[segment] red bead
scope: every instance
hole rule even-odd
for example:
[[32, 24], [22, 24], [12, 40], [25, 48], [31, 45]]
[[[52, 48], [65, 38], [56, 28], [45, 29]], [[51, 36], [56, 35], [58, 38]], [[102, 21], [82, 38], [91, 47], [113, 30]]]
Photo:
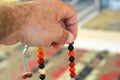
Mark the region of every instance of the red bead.
[[44, 64], [44, 59], [39, 59], [38, 62], [40, 64]]
[[72, 73], [70, 74], [71, 78], [75, 78], [76, 76], [76, 74], [74, 73]]
[[25, 74], [21, 77], [24, 79], [28, 78], [28, 74]]
[[75, 63], [74, 62], [70, 62], [69, 66], [72, 67], [76, 66], [75, 65]]
[[75, 72], [75, 68], [73, 67], [72, 67], [69, 69], [71, 73], [74, 73]]
[[69, 56], [74, 56], [74, 52], [73, 51], [69, 51], [68, 55], [69, 53]]
[[28, 78], [31, 78], [33, 76], [32, 73], [29, 73], [28, 76]]

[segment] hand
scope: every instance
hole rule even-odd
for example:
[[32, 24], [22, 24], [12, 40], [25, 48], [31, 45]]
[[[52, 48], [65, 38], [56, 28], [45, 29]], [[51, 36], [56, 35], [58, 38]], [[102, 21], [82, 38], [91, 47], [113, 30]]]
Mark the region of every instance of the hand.
[[69, 43], [73, 42], [77, 35], [77, 19], [75, 10], [72, 7], [65, 3], [58, 0], [35, 0], [37, 1], [32, 1], [19, 5], [15, 6], [16, 15], [19, 15], [16, 22], [20, 22], [18, 23], [16, 23], [18, 30], [13, 32], [15, 36], [9, 36], [9, 39], [6, 38], [5, 42], [1, 43], [4, 44], [9, 45], [17, 43], [19, 41], [20, 41], [30, 46], [45, 47], [53, 47], [55, 48], [61, 46], [59, 45], [64, 45], [65, 43]]

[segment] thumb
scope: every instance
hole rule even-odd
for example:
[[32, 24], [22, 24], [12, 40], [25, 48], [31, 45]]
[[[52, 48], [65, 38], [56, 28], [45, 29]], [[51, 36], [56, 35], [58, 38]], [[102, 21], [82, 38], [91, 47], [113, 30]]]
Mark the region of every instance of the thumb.
[[[53, 50], [54, 48], [56, 52], [58, 50], [65, 44], [69, 44], [73, 42], [74, 42], [74, 35], [69, 31], [65, 29], [64, 28], [64, 32], [63, 35], [57, 43], [52, 44]], [[58, 38], [57, 37], [57, 39], [58, 39]], [[59, 45], [59, 43], [60, 43], [60, 44]]]
[[68, 40], [67, 38], [66, 44], [69, 44], [73, 42], [74, 40], [74, 36], [70, 31], [66, 30], [68, 33]]

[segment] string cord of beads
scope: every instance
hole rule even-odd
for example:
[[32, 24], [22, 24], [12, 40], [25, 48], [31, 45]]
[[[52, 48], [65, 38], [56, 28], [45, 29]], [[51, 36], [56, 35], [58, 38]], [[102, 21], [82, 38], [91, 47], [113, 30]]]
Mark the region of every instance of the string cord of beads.
[[24, 73], [22, 77], [24, 80], [30, 80], [31, 76], [32, 78], [32, 73], [30, 71], [28, 64], [28, 58], [26, 57], [28, 57], [27, 53], [29, 46], [25, 45], [25, 47], [23, 51], [23, 56], [24, 68]]
[[[75, 70], [75, 64], [74, 51], [73, 52], [74, 48], [73, 44], [75, 43], [71, 43], [70, 45], [69, 43], [68, 50], [69, 59], [68, 60], [70, 61], [69, 66], [70, 75], [71, 79], [69, 80], [75, 80], [76, 75]], [[37, 67], [39, 67], [39, 71], [38, 71], [40, 75], [39, 74], [39, 79], [41, 80], [45, 80], [46, 77], [45, 72], [44, 56], [44, 52], [43, 48], [38, 48], [38, 62], [39, 66]], [[23, 51], [23, 55], [24, 67], [24, 72], [23, 77], [22, 75], [23, 80], [30, 80], [31, 76], [32, 78], [32, 72], [31, 74], [28, 64], [28, 63], [27, 59], [28, 61], [27, 56], [28, 58], [27, 53], [29, 46], [25, 45], [25, 47]]]
[[75, 80], [76, 75], [75, 70], [75, 64], [74, 51], [73, 52], [74, 48], [73, 44], [75, 43], [70, 43], [72, 44], [69, 44], [68, 48], [69, 52], [68, 50], [69, 59], [67, 59], [71, 62], [69, 64], [70, 68], [69, 68], [71, 80]]
[[40, 74], [39, 78], [40, 80], [44, 80], [46, 78], [45, 74], [45, 70], [44, 67], [45, 69], [44, 58], [44, 53], [43, 48], [38, 48], [38, 58], [39, 70], [39, 74]]

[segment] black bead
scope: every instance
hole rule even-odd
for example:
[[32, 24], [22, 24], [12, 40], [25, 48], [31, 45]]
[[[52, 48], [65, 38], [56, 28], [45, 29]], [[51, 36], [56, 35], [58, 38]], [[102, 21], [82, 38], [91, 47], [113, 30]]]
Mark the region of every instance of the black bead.
[[75, 50], [74, 49], [73, 45], [69, 45], [68, 48], [68, 50], [73, 51], [71, 50]]
[[42, 80], [44, 80], [46, 78], [45, 74], [43, 74], [38, 77]]
[[70, 58], [69, 56], [69, 61], [73, 62], [75, 59], [72, 55]]
[[44, 64], [40, 64], [39, 67], [41, 69], [42, 69], [46, 66]]

